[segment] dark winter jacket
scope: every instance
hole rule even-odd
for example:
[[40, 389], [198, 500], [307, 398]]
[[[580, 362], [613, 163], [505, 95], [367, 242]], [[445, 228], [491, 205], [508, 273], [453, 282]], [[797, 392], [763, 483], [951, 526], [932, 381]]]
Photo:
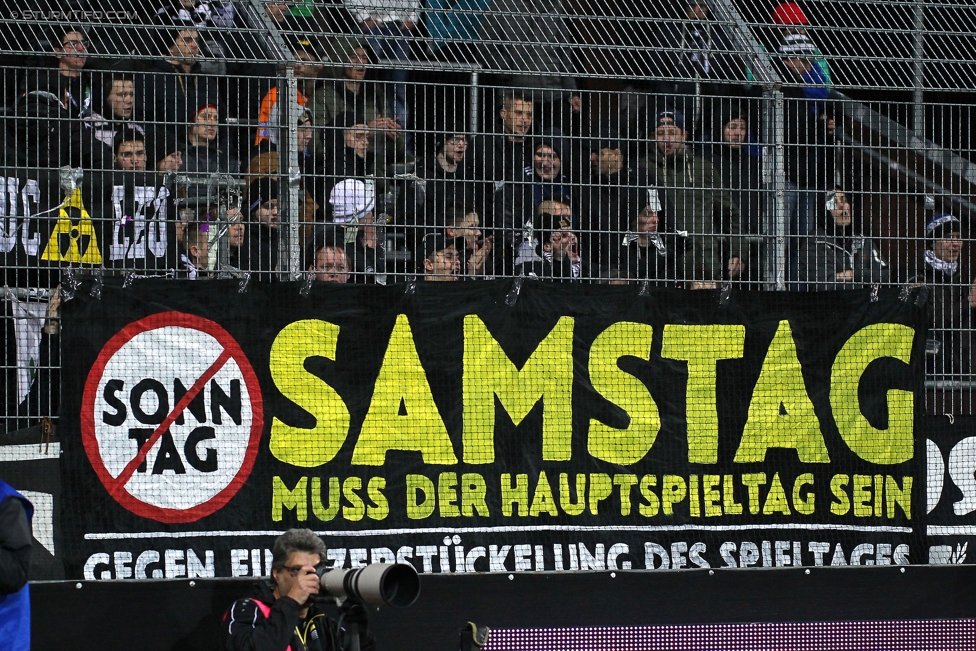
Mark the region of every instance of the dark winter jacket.
[[908, 284], [925, 284], [929, 290], [928, 309], [930, 328], [929, 339], [932, 343], [927, 348], [928, 373], [938, 375], [971, 372], [972, 337], [971, 332], [973, 311], [969, 303], [972, 277], [958, 264], [953, 268], [934, 257], [930, 251], [925, 251], [919, 258], [908, 280]]
[[[336, 620], [326, 614], [327, 605], [324, 600], [313, 600], [304, 619], [300, 616], [301, 606], [287, 595], [275, 600], [271, 581], [262, 581], [253, 586], [249, 595], [234, 602], [222, 619], [227, 642], [224, 647], [227, 651], [328, 651], [339, 651], [343, 630], [339, 629]], [[367, 631], [360, 638], [360, 648], [364, 651], [372, 651], [375, 643], [372, 634]]]
[[654, 233], [648, 235], [643, 247], [637, 233], [626, 233], [622, 239], [622, 244], [619, 254], [619, 271], [626, 271], [628, 278], [632, 279], [652, 281], [652, 285], [660, 287], [676, 287], [680, 278], [681, 253], [684, 245], [683, 239], [671, 233]]
[[[807, 283], [807, 289], [816, 291], [863, 288], [868, 285], [887, 282], [889, 277], [888, 265], [882, 258], [880, 251], [870, 239], [858, 234], [828, 232], [824, 226], [818, 226], [817, 230], [801, 245], [798, 268], [800, 281]], [[847, 271], [853, 271], [853, 281], [838, 280], [837, 275]]]
[[670, 157], [655, 151], [650, 164], [670, 208], [674, 221], [668, 226], [676, 232], [687, 232], [684, 260], [684, 278], [689, 281], [713, 281], [722, 279], [726, 262], [731, 257], [742, 257], [743, 242], [739, 236], [742, 231], [741, 213], [732, 201], [729, 191], [722, 186], [721, 179], [710, 162], [688, 150], [687, 146]]

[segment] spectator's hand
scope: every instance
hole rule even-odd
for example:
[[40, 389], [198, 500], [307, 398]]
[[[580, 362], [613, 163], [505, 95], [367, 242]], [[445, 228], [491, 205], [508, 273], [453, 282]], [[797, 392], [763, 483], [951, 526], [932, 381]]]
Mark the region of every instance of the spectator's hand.
[[492, 247], [492, 238], [490, 237], [485, 239], [484, 244], [479, 247], [476, 243], [474, 251], [468, 261], [468, 272], [471, 274], [483, 274], [485, 263]]
[[854, 271], [849, 269], [839, 273], [835, 274], [835, 279], [839, 281], [846, 282], [852, 282], [854, 279]]
[[695, 281], [690, 283], [689, 289], [694, 290], [700, 290], [717, 289], [717, 283], [710, 281], [705, 282], [701, 281]]
[[741, 259], [737, 257], [731, 257], [728, 262], [728, 273], [730, 278], [736, 278], [741, 275], [741, 274], [744, 269], [744, 265]]
[[571, 107], [572, 112], [577, 113], [581, 113], [581, 95], [572, 95], [569, 100]]
[[835, 135], [836, 125], [836, 119], [825, 114], [821, 115], [820, 119], [824, 121], [825, 126], [827, 134], [831, 136]]
[[372, 18], [368, 18], [361, 23], [361, 27], [366, 29], [370, 29], [375, 27], [379, 28], [383, 28], [383, 23]]
[[391, 140], [395, 140], [398, 136], [400, 131], [402, 131], [402, 126], [395, 119], [387, 117], [378, 117], [368, 123], [368, 126], [374, 129], [385, 131], [386, 137]]
[[400, 25], [402, 31], [408, 32], [412, 32], [415, 27], [415, 23], [410, 20], [404, 20]]
[[306, 565], [301, 570], [299, 575], [289, 591], [287, 596], [293, 599], [301, 605], [305, 604], [311, 595], [318, 594], [320, 587], [320, 580], [315, 571], [315, 567], [311, 565]]
[[970, 289], [969, 296], [969, 303], [970, 309], [976, 308], [976, 278], [974, 278]]

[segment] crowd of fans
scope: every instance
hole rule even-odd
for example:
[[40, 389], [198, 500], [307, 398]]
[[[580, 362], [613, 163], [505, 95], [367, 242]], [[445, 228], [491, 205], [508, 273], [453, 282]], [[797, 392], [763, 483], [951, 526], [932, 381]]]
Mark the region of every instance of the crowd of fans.
[[[411, 100], [409, 67], [395, 65], [418, 55], [414, 36], [424, 30], [424, 56], [477, 62], [485, 30], [469, 11], [423, 13], [419, 1], [332, 4], [280, 3], [265, 4], [265, 17], [287, 32], [297, 86], [297, 105], [288, 106], [283, 74], [255, 57], [255, 34], [218, 29], [240, 24], [242, 4], [199, 0], [173, 0], [159, 7], [150, 31], [160, 48], [157, 58], [133, 62], [89, 57], [91, 44], [83, 27], [64, 27], [52, 38], [53, 66], [9, 72], [15, 92], [8, 121], [8, 156], [21, 166], [83, 167], [96, 182], [135, 172], [176, 186], [178, 257], [170, 266], [193, 280], [227, 272], [248, 272], [256, 282], [288, 278], [280, 262], [283, 214], [297, 183], [301, 267], [313, 280], [338, 283], [386, 283], [388, 276], [450, 282], [519, 275], [530, 278], [707, 289], [732, 280], [757, 289], [770, 282], [771, 180], [762, 145], [771, 139], [758, 118], [761, 88], [704, 2], [685, 1], [683, 19], [660, 26], [666, 45], [633, 98], [579, 90], [568, 66], [555, 60], [510, 76], [489, 90], [490, 124], [472, 134], [464, 108], [423, 105], [424, 115]], [[968, 372], [970, 314], [976, 300], [962, 250], [963, 221], [949, 213], [930, 213], [919, 261], [889, 265], [834, 155], [837, 131], [829, 66], [808, 33], [809, 19], [795, 1], [773, 5], [770, 19], [780, 39], [767, 47], [784, 80], [784, 157], [787, 252], [785, 282], [793, 290], [829, 290], [907, 281], [934, 286], [932, 316], [946, 340], [933, 347], [955, 352], [941, 368]], [[207, 187], [216, 174], [238, 181], [240, 190], [214, 194]], [[282, 175], [287, 159], [297, 153], [298, 169]], [[98, 219], [132, 219], [126, 215], [92, 216]], [[470, 11], [488, 7], [471, 0]]]
[[[54, 168], [69, 164], [106, 179], [123, 172], [174, 173], [187, 182], [173, 194], [181, 201], [179, 262], [192, 278], [229, 265], [265, 281], [283, 277], [279, 262], [279, 188], [283, 168], [278, 149], [285, 141], [298, 158], [300, 242], [308, 270], [317, 271], [316, 252], [326, 246], [343, 248], [351, 282], [384, 282], [390, 272], [448, 280], [523, 274], [562, 280], [649, 281], [665, 286], [707, 288], [727, 279], [763, 286], [770, 223], [761, 142], [769, 139], [758, 120], [758, 89], [722, 26], [711, 18], [706, 3], [686, 1], [684, 19], [662, 26], [662, 41], [678, 47], [663, 50], [636, 102], [609, 102], [605, 93], [581, 92], [571, 75], [534, 74], [529, 61], [493, 91], [492, 121], [482, 134], [471, 134], [456, 108], [432, 107], [418, 120], [407, 94], [408, 70], [394, 65], [415, 55], [412, 35], [425, 29], [427, 54], [475, 61], [480, 51], [472, 45], [492, 27], [448, 22], [451, 13], [423, 13], [419, 2], [329, 5], [331, 13], [309, 3], [268, 3], [263, 17], [286, 31], [297, 84], [297, 105], [287, 108], [295, 130], [281, 120], [287, 94], [274, 67], [257, 59], [256, 34], [218, 29], [241, 24], [243, 6], [232, 2], [172, 0], [159, 6], [147, 33], [157, 40], [158, 58], [132, 61], [88, 57], [91, 45], [83, 27], [62, 27], [51, 41], [57, 66], [16, 72], [9, 145], [18, 164]], [[822, 252], [815, 255], [805, 236], [833, 232], [832, 206], [844, 170], [835, 170], [829, 67], [805, 30], [809, 21], [798, 3], [784, 2], [774, 7], [770, 20], [781, 29], [777, 55], [770, 59], [793, 84], [785, 87], [785, 162], [789, 244], [787, 276], [791, 288], [858, 286], [888, 278], [854, 271], [854, 255], [844, 254], [848, 267], [825, 278]], [[236, 178], [243, 188], [240, 206], [222, 205], [206, 188], [215, 174]], [[455, 251], [457, 272], [429, 274], [431, 241]], [[209, 257], [184, 236], [189, 231], [208, 235]], [[227, 219], [244, 227], [209, 228], [218, 217]], [[855, 212], [849, 229], [858, 230], [865, 220]], [[218, 233], [231, 242], [228, 248], [214, 246]], [[402, 250], [389, 256], [388, 241]], [[481, 234], [456, 238], [454, 231]]]

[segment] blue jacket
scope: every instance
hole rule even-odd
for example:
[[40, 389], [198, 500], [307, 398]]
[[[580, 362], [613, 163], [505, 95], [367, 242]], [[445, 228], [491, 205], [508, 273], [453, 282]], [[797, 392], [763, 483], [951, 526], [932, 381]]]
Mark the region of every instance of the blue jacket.
[[[5, 482], [0, 481], [0, 558], [0, 569], [5, 570], [0, 577], [0, 651], [30, 651], [30, 606], [29, 587], [26, 581], [30, 557], [31, 532], [30, 523], [33, 513], [33, 508], [30, 502]], [[27, 517], [20, 516], [22, 510]]]

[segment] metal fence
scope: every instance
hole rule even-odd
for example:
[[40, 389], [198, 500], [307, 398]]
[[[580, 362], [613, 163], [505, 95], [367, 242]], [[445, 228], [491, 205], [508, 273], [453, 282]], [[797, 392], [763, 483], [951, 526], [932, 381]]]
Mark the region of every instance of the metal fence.
[[716, 0], [621, 3], [542, 0], [225, 2], [42, 2], [1, 10], [5, 182], [0, 183], [0, 233], [5, 281], [5, 431], [49, 423], [58, 409], [58, 303], [71, 295], [78, 274], [238, 279], [243, 291], [249, 282], [297, 281], [295, 291], [314, 282], [468, 281], [517, 276], [548, 281], [759, 291], [809, 291], [928, 284], [933, 328], [928, 347], [928, 408], [937, 414], [971, 412], [971, 311], [976, 299], [969, 268], [968, 233], [975, 171], [970, 166], [976, 6], [970, 2], [803, 1]]

